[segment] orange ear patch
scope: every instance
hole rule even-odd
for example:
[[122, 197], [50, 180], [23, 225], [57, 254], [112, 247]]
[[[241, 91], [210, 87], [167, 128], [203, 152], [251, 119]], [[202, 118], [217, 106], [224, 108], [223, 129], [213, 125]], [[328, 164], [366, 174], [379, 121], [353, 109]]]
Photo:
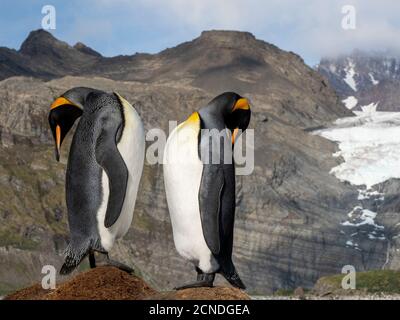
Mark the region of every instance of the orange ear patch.
[[237, 100], [234, 106], [232, 111], [234, 111], [238, 109], [247, 110], [251, 109], [248, 101], [246, 98], [239, 98], [241, 99]]
[[50, 110], [51, 110], [58, 107], [62, 105], [68, 104], [69, 105], [75, 105], [67, 99], [63, 97], [60, 97], [56, 99], [52, 104], [50, 108]]

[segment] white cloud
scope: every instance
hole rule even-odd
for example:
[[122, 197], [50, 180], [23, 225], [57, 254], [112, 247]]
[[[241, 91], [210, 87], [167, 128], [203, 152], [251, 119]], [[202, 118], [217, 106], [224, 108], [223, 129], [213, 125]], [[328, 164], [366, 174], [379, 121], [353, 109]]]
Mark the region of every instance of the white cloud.
[[[400, 49], [400, 2], [389, 0], [329, 0], [325, 1], [317, 0], [271, 0], [267, 1], [261, 0], [139, 0], [132, 1], [124, 0], [101, 0], [92, 3], [98, 8], [103, 7], [107, 8], [119, 6], [127, 10], [142, 11], [144, 19], [150, 24], [164, 24], [182, 34], [182, 30], [188, 34], [198, 35], [200, 31], [208, 29], [225, 29], [244, 30], [252, 32], [258, 37], [264, 40], [272, 42], [285, 49], [294, 51], [306, 56], [313, 56], [332, 55], [355, 48], [366, 49], [384, 49], [388, 47]], [[343, 15], [341, 10], [344, 5], [353, 5], [356, 9], [357, 26], [355, 30], [344, 30], [341, 26]]]

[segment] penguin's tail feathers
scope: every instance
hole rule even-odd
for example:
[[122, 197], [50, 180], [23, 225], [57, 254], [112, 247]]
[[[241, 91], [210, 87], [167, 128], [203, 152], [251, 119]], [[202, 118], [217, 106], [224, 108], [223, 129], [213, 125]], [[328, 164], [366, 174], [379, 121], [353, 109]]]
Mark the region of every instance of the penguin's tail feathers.
[[87, 240], [89, 241], [80, 242], [80, 245], [76, 246], [71, 242], [67, 247], [64, 254], [65, 256], [64, 263], [60, 270], [60, 275], [66, 275], [72, 272], [82, 261], [91, 251], [96, 251], [105, 252], [101, 245], [99, 241]]
[[231, 285], [237, 288], [244, 290], [246, 289], [246, 287], [240, 278], [235, 268], [232, 263], [231, 267], [226, 270], [225, 268], [221, 268], [220, 272]]

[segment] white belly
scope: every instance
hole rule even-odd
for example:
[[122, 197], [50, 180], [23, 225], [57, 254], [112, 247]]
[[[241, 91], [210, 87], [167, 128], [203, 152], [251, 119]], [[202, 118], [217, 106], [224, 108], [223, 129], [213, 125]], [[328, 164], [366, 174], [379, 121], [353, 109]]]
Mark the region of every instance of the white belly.
[[109, 228], [104, 227], [104, 223], [109, 194], [109, 183], [107, 175], [103, 169], [102, 176], [103, 200], [97, 216], [98, 223], [98, 227], [102, 245], [108, 252], [111, 249], [116, 239], [124, 236], [127, 232], [131, 224], [140, 180], [142, 173], [144, 160], [145, 146], [145, 138], [143, 126], [139, 116], [134, 108], [124, 100], [123, 106], [124, 108], [125, 124], [121, 139], [117, 145], [117, 147], [128, 169], [128, 179], [126, 193], [122, 209], [120, 214], [114, 225]]
[[186, 259], [192, 262], [204, 272], [215, 272], [219, 266], [212, 254], [205, 241], [202, 228], [201, 221], [198, 196], [201, 180], [203, 165], [199, 158], [197, 149], [198, 141], [196, 128], [185, 127], [185, 123], [173, 131], [168, 139], [165, 150], [164, 157], [164, 178], [167, 200], [172, 224], [174, 243], [179, 254]]

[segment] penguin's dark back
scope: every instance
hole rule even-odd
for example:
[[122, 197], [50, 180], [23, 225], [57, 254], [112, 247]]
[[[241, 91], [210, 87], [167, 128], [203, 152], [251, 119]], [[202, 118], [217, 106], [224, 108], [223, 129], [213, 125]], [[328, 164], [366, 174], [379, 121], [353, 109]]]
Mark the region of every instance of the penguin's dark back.
[[[96, 143], [102, 128], [104, 121], [117, 121], [123, 124], [123, 115], [117, 98], [113, 95], [96, 92], [88, 96], [82, 116], [77, 126], [72, 142], [70, 150], [66, 174], [66, 200], [68, 212], [68, 217], [71, 233], [71, 241], [80, 241], [80, 239], [92, 239], [94, 242], [99, 240], [96, 216], [102, 202], [102, 169], [96, 160]], [[117, 134], [116, 142], [120, 139]]]

